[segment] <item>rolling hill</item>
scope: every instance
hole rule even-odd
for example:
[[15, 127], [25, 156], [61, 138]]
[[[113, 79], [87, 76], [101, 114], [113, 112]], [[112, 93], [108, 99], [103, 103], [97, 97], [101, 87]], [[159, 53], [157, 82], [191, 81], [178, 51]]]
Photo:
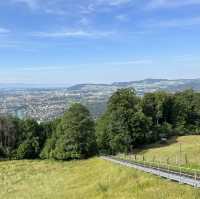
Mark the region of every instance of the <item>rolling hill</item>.
[[[182, 199], [195, 199], [200, 198], [200, 190], [184, 185], [162, 179], [156, 176], [132, 169], [117, 165], [99, 158], [88, 159], [90, 160], [79, 161], [63, 162], [34, 160], [12, 161], [6, 161], [0, 162], [0, 185], [1, 189], [0, 194], [0, 198], [9, 199], [53, 199], [57, 198], [62, 199], [104, 199], [108, 198], [117, 199], [133, 198], [140, 199], [173, 199], [177, 198]], [[156, 144], [150, 146], [136, 152], [141, 155], [145, 155], [146, 158], [151, 158], [156, 155], [156, 157], [165, 160], [165, 158], [169, 156], [173, 157], [178, 154], [180, 143], [182, 144], [182, 151], [188, 153], [190, 162], [195, 165], [199, 165], [199, 147], [197, 147], [200, 140], [200, 136], [183, 136], [185, 137], [172, 138], [166, 145]]]
[[124, 167], [96, 158], [84, 161], [68, 162], [38, 161], [39, 160], [31, 161], [22, 161], [0, 162], [0, 183], [1, 187], [0, 198], [7, 199], [69, 199], [67, 198], [74, 199], [123, 199], [131, 198], [142, 199], [163, 199], [161, 198], [173, 199], [177, 198], [182, 199], [195, 199], [200, 197], [200, 191], [191, 187], [182, 185], [164, 180], [158, 177], [132, 169]]
[[142, 159], [144, 155], [146, 161], [155, 161], [172, 164], [173, 165], [180, 164], [187, 167], [196, 168], [200, 169], [200, 136], [196, 135], [192, 135], [190, 136], [172, 137], [172, 138], [168, 140], [166, 144], [164, 144], [158, 143], [147, 146], [141, 149], [137, 149], [132, 153], [137, 154], [138, 158], [138, 159]]

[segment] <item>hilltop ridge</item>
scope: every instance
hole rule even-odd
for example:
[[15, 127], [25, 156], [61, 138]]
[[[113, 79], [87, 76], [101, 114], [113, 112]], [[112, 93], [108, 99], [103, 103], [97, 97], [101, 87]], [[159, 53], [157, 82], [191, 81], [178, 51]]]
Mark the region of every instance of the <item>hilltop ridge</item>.
[[143, 79], [145, 80], [122, 82], [114, 82], [110, 84], [94, 84], [96, 83], [77, 84], [72, 86], [56, 85], [42, 85], [12, 84], [0, 84], [0, 114], [9, 114], [14, 115], [20, 117], [33, 117], [40, 121], [50, 120], [63, 114], [63, 113], [71, 104], [76, 102], [81, 103], [87, 106], [91, 112], [96, 119], [101, 113], [105, 111], [106, 104], [109, 98], [117, 89], [124, 88], [133, 87], [136, 91], [137, 95], [141, 96], [145, 94], [145, 93], [154, 92], [161, 90], [174, 93], [175, 92], [182, 91], [186, 89], [193, 89], [196, 91], [200, 91], [200, 79], [178, 79], [174, 80], [162, 79]]

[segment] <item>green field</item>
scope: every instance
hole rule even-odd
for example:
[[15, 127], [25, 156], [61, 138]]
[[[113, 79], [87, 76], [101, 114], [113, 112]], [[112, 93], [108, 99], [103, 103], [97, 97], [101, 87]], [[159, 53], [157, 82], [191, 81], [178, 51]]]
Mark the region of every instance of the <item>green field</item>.
[[[146, 147], [140, 150], [136, 150], [132, 153], [137, 154], [137, 160], [143, 160], [143, 158], [147, 161], [152, 161], [164, 163], [168, 163], [172, 165], [180, 165], [187, 167], [198, 169], [200, 169], [200, 136], [197, 136], [193, 135], [195, 136], [190, 136], [174, 137], [169, 140], [168, 140], [167, 144], [154, 144]], [[132, 158], [135, 158], [135, 155], [133, 155]]]
[[95, 199], [114, 198], [127, 199], [131, 198], [142, 199], [163, 199], [167, 198], [174, 199], [196, 199], [200, 198], [200, 190], [184, 185], [180, 185], [176, 183], [165, 180], [158, 177], [128, 168], [117, 165], [98, 158], [94, 158], [86, 161], [63, 162], [47, 161], [16, 161], [0, 162], [0, 199], [69, 199]]
[[[200, 198], [200, 190], [173, 182], [148, 174], [132, 169], [113, 164], [99, 158], [93, 158], [93, 159], [82, 161], [63, 162], [49, 161], [41, 161], [37, 160], [33, 161], [8, 161], [0, 162], [0, 199], [68, 199], [75, 199], [116, 198], [155, 199], [163, 199], [167, 198], [176, 199], [188, 198], [192, 199], [196, 199]], [[192, 167], [198, 168], [200, 164], [200, 136], [182, 136], [184, 137], [173, 138], [169, 140], [167, 145], [156, 144], [152, 145], [145, 149], [136, 151], [138, 158], [142, 158], [144, 154], [145, 160], [151, 160], [154, 158], [160, 161], [165, 162], [168, 157], [170, 158], [170, 164], [176, 164], [180, 159], [184, 165], [185, 154], [187, 154], [188, 163]], [[180, 143], [181, 145], [181, 155], [180, 152]]]

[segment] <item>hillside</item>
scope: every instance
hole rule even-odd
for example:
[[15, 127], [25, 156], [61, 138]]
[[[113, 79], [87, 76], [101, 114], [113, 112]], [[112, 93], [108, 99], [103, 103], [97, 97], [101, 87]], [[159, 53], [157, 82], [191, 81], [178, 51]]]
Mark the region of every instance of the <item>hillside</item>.
[[[143, 149], [134, 151], [134, 154], [137, 154], [138, 158], [142, 159], [144, 155], [146, 161], [152, 161], [154, 158], [154, 161], [159, 161], [164, 162], [169, 161], [170, 164], [180, 164], [194, 168], [199, 168], [200, 170], [200, 136], [199, 136], [193, 135], [195, 136], [190, 136], [174, 137], [168, 140], [166, 144], [159, 144], [159, 143], [148, 146]], [[187, 158], [187, 162], [186, 164], [186, 160]]]
[[99, 117], [105, 110], [106, 104], [109, 98], [117, 89], [131, 87], [135, 89], [138, 95], [142, 96], [144, 93], [153, 92], [157, 91], [162, 90], [169, 92], [175, 92], [180, 91], [191, 88], [197, 91], [200, 91], [200, 79], [181, 79], [177, 80], [157, 79], [145, 79], [145, 80], [125, 82], [117, 82], [110, 84], [81, 84], [75, 85], [71, 87], [64, 87], [64, 85], [39, 85], [7, 84], [0, 84], [0, 115], [13, 115], [22, 118], [27, 118], [31, 117], [39, 121], [44, 121], [51, 120], [58, 117], [62, 115], [65, 110], [73, 103], [81, 103], [87, 106], [91, 112], [94, 118]]
[[111, 84], [79, 84], [68, 88], [68, 91], [81, 93], [82, 92], [102, 92], [106, 94], [107, 92], [107, 94], [111, 93], [117, 89], [122, 88], [132, 87], [135, 88], [138, 95], [142, 95], [145, 93], [150, 92], [154, 92], [160, 90], [168, 91], [171, 92], [175, 92], [180, 91], [191, 88], [198, 91], [200, 90], [200, 79], [178, 79], [174, 80], [164, 79], [146, 79], [138, 81], [120, 82], [115, 82]]
[[1, 186], [0, 198], [9, 199], [57, 199], [55, 198], [62, 199], [103, 199], [107, 198], [120, 199], [130, 198], [143, 199], [160, 199], [162, 198], [173, 199], [177, 198], [182, 199], [191, 199], [200, 198], [200, 191], [197, 189], [164, 180], [158, 177], [128, 168], [119, 166], [109, 162], [96, 158], [84, 161], [68, 162], [38, 161], [16, 161], [0, 162], [0, 188]]

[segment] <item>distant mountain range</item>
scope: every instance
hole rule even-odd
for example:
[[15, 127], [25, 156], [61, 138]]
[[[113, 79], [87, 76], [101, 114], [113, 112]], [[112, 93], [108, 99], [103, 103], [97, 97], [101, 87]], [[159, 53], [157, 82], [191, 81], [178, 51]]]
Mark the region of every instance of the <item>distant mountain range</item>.
[[173, 92], [171, 93], [182, 91], [188, 89], [192, 89], [196, 91], [200, 91], [200, 79], [178, 79], [174, 80], [162, 79], [145, 79], [145, 80], [125, 82], [115, 82], [111, 84], [80, 84], [72, 86], [68, 88], [67, 89], [68, 95], [74, 99], [72, 101], [78, 102], [77, 101], [87, 105], [90, 110], [95, 117], [100, 115], [105, 111], [106, 105], [107, 102], [109, 98], [117, 89], [124, 88], [134, 88], [136, 91], [137, 95], [142, 96], [146, 93], [157, 92], [155, 91], [160, 91]]
[[162, 79], [147, 79], [138, 81], [122, 82], [115, 82], [111, 84], [80, 84], [72, 86], [68, 88], [69, 91], [84, 92], [88, 91], [95, 92], [112, 92], [120, 88], [126, 88], [130, 87], [135, 88], [135, 89], [139, 95], [143, 95], [145, 93], [150, 92], [154, 92], [159, 90], [163, 90], [169, 92], [174, 92], [181, 91], [187, 89], [193, 89], [197, 91], [200, 91], [200, 78], [198, 79], [178, 79], [174, 80]]
[[46, 85], [39, 85], [17, 84], [0, 84], [0, 115], [10, 114], [15, 115], [21, 118], [32, 117], [40, 121], [44, 121], [53, 119], [63, 114], [64, 111], [73, 103], [81, 103], [86, 105], [91, 112], [94, 118], [98, 117], [105, 111], [107, 102], [110, 96], [118, 89], [123, 88], [127, 88], [131, 87], [135, 89], [137, 94], [141, 96], [145, 93], [153, 92], [161, 90], [169, 92], [176, 92], [181, 91], [187, 89], [192, 89], [196, 91], [200, 91], [200, 79], [179, 79], [175, 80], [161, 79], [146, 79], [141, 81], [119, 82], [115, 82], [111, 84], [78, 84], [70, 87], [62, 85], [63, 86], [53, 85], [54, 86]]
[[165, 79], [146, 79], [137, 81], [121, 82], [116, 82], [109, 84], [96, 84], [94, 83], [78, 84], [71, 86], [68, 84], [36, 84], [10, 83], [4, 84], [6, 83], [0, 83], [0, 89], [54, 89], [65, 89], [69, 91], [70, 92], [82, 92], [91, 91], [95, 92], [99, 91], [106, 92], [112, 92], [120, 88], [126, 88], [130, 87], [135, 88], [135, 89], [139, 95], [142, 95], [147, 92], [154, 92], [160, 90], [162, 90], [170, 92], [174, 92], [181, 91], [187, 89], [192, 89], [198, 91], [200, 91], [200, 78], [196, 79], [177, 79], [173, 80]]

